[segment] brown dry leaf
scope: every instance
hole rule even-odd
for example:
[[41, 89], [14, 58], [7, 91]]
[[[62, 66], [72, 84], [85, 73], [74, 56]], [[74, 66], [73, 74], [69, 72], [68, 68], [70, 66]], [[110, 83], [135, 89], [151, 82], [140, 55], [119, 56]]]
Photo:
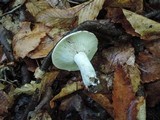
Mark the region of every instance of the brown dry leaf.
[[58, 9], [60, 8], [51, 8], [41, 12], [36, 16], [36, 20], [39, 22], [41, 22], [48, 26], [52, 26], [56, 27], [55, 26], [60, 28], [64, 28], [68, 27], [67, 28], [72, 25], [72, 24], [75, 20], [78, 12], [85, 6], [89, 3], [88, 2], [86, 3], [85, 3], [78, 5], [74, 7], [68, 8]]
[[97, 17], [99, 13], [102, 8], [105, 1], [106, 0], [91, 0], [89, 1], [90, 3], [89, 4], [84, 7], [84, 8], [80, 10], [78, 17], [78, 24], [82, 23], [83, 22], [89, 20], [93, 20], [97, 18], [95, 17]]
[[123, 12], [126, 18], [129, 22], [133, 28], [134, 28], [136, 33], [140, 34], [140, 38], [146, 40], [154, 40], [160, 38], [160, 23], [154, 21], [143, 16], [137, 14], [128, 10], [122, 9]]
[[50, 102], [51, 105], [52, 103], [53, 102], [57, 99], [61, 98], [70, 94], [74, 92], [84, 88], [84, 86], [82, 86], [81, 82], [77, 81], [79, 82], [74, 82], [70, 84], [68, 84], [63, 88], [62, 89], [60, 93], [53, 97], [53, 98]]
[[54, 47], [62, 37], [62, 36], [68, 31], [64, 29], [54, 28], [50, 31], [49, 31], [48, 35], [50, 36], [48, 37], [46, 36], [41, 42], [37, 48], [29, 53], [28, 56], [29, 57], [33, 59], [42, 58], [42, 57], [46, 57], [48, 54]]
[[[129, 119], [128, 117], [131, 117], [132, 119], [136, 119], [136, 116], [131, 114], [130, 116], [130, 114], [135, 109], [134, 107], [130, 110], [129, 111], [130, 105], [135, 99], [135, 93], [133, 91], [131, 81], [129, 77], [128, 73], [126, 73], [126, 69], [127, 69], [124, 65], [123, 67], [119, 65], [118, 65], [115, 70], [114, 75], [113, 96], [112, 96], [114, 112], [114, 119], [117, 120], [125, 120]], [[128, 115], [129, 113], [129, 116]]]
[[130, 79], [131, 79], [131, 83], [133, 88], [133, 91], [136, 93], [138, 90], [140, 83], [141, 79], [140, 76], [140, 72], [137, 65], [133, 66], [129, 66], [131, 65], [127, 66], [128, 71]]
[[35, 17], [38, 13], [47, 9], [51, 8], [51, 6], [46, 2], [48, 1], [31, 1], [33, 2], [29, 2], [25, 4], [28, 11]]
[[52, 119], [48, 112], [46, 111], [41, 111], [35, 114], [33, 114], [33, 116], [29, 119], [32, 120], [52, 120]]
[[111, 7], [116, 7], [127, 8], [135, 11], [142, 12], [143, 8], [143, 0], [106, 0], [105, 3], [105, 5], [103, 6], [108, 7], [108, 6]]
[[90, 97], [104, 108], [113, 118], [113, 107], [110, 101], [107, 96], [108, 95], [106, 95], [99, 93], [94, 94], [96, 93], [88, 93], [87, 95]]
[[103, 64], [101, 71], [105, 73], [107, 73], [111, 71], [112, 69], [113, 71], [114, 66], [118, 65], [116, 64], [122, 64], [120, 65], [126, 64], [134, 66], [135, 60], [134, 49], [131, 45], [127, 44], [123, 45], [119, 45], [119, 47], [111, 47], [107, 49], [104, 49], [102, 52], [103, 59], [104, 58], [108, 61], [104, 63], [106, 64], [104, 66]]
[[30, 52], [27, 56], [33, 59], [41, 58], [46, 57], [51, 50], [52, 50], [54, 43], [54, 42], [51, 38], [47, 37], [45, 37], [43, 41], [41, 41], [40, 45], [33, 51]]
[[42, 86], [41, 87], [41, 93], [43, 93], [46, 89], [46, 87], [51, 86], [54, 81], [58, 75], [59, 73], [59, 71], [52, 71], [45, 73], [41, 81]]
[[137, 116], [137, 120], [146, 120], [146, 102], [145, 97], [141, 96], [142, 97], [138, 97], [137, 102], [137, 106], [136, 104], [137, 108], [136, 106], [138, 112]]
[[23, 25], [22, 26], [20, 31], [14, 36], [13, 41], [13, 50], [16, 57], [20, 57], [23, 58], [28, 55], [28, 53], [34, 50], [40, 43], [46, 35], [46, 31], [47, 33], [50, 29], [41, 24], [36, 24], [33, 29], [32, 31], [30, 28], [30, 24], [29, 22], [25, 22], [21, 24]]
[[9, 98], [9, 97], [5, 92], [1, 91], [0, 92], [0, 116], [3, 116], [3, 114], [8, 113], [8, 108], [9, 108], [11, 104]]
[[151, 82], [144, 85], [145, 87], [145, 91], [147, 96], [146, 97], [146, 102], [148, 107], [155, 107], [160, 101], [160, 86], [159, 88], [160, 84], [160, 81], [154, 81], [156, 82]]
[[160, 40], [155, 40], [157, 41], [152, 41], [146, 44], [145, 46], [150, 53], [154, 56], [159, 58], [160, 56]]
[[124, 27], [127, 33], [133, 35], [131, 36], [135, 36], [139, 37], [140, 35], [139, 34], [135, 32], [134, 28], [132, 28], [131, 24], [127, 21], [123, 13], [121, 8], [114, 8], [111, 7], [107, 8], [107, 17], [111, 19], [113, 21], [111, 22], [117, 23], [121, 23], [123, 27], [123, 29]]
[[152, 81], [160, 80], [160, 68], [159, 70], [160, 66], [160, 62], [159, 58], [157, 58], [148, 53], [142, 53], [144, 52], [140, 53], [137, 57], [137, 63], [139, 66], [140, 71], [141, 69], [141, 74], [142, 82], [145, 83], [154, 82]]

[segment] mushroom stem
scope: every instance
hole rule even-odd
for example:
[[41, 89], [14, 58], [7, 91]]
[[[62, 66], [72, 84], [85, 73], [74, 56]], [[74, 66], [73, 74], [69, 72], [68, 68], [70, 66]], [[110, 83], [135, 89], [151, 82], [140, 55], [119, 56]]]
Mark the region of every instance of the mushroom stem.
[[77, 65], [78, 65], [79, 69], [80, 70], [84, 85], [88, 88], [88, 87], [93, 86], [97, 86], [95, 85], [99, 84], [99, 81], [97, 77], [96, 78], [96, 73], [86, 54], [83, 52], [79, 52], [74, 56], [74, 60]]

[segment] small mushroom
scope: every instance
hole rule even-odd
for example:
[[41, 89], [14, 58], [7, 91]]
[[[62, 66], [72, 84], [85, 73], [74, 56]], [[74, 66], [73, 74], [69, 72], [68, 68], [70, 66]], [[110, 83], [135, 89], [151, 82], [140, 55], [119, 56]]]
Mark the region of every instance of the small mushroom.
[[72, 71], [80, 70], [84, 85], [87, 88], [91, 87], [96, 86], [100, 83], [98, 78], [96, 77], [96, 73], [90, 61], [96, 52], [97, 51], [98, 41], [96, 37], [93, 33], [86, 31], [78, 31], [68, 35], [61, 39], [59, 43], [57, 44], [53, 50], [52, 55], [52, 61], [55, 66], [56, 67], [63, 70]]

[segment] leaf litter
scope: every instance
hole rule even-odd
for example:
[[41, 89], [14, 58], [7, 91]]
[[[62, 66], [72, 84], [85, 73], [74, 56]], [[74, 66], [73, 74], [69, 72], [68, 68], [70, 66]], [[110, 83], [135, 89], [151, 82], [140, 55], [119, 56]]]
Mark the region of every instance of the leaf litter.
[[[0, 36], [2, 55], [7, 57], [3, 60], [1, 56], [0, 68], [0, 77], [1, 103], [0, 118], [3, 119], [36, 119], [45, 119], [49, 120], [54, 119], [112, 119], [122, 120], [127, 119], [137, 119], [142, 120], [151, 118], [148, 109], [156, 107], [160, 103], [159, 94], [159, 82], [160, 78], [159, 61], [159, 23], [146, 17], [144, 13], [147, 12], [148, 7], [146, 1], [114, 0], [85, 0], [82, 2], [69, 1], [45, 0], [35, 1], [15, 0], [12, 4], [9, 2], [4, 2], [0, 5], [1, 11], [0, 15], [2, 19], [0, 21], [2, 25], [1, 31], [3, 32], [7, 30], [11, 32], [13, 36], [3, 37], [8, 34], [1, 34]], [[51, 62], [50, 52], [60, 40], [63, 37], [71, 32], [77, 31], [78, 30], [87, 30], [95, 34], [98, 39], [98, 50], [91, 62], [95, 68], [101, 83], [95, 90], [99, 93], [91, 93], [83, 86], [82, 79], [79, 72], [72, 72], [59, 70], [50, 63], [46, 64], [47, 62]], [[33, 76], [36, 69], [37, 68], [44, 73], [41, 78], [37, 79]], [[13, 56], [11, 65], [8, 55]], [[25, 74], [27, 76], [28, 82], [23, 81]], [[5, 4], [10, 5], [10, 9], [3, 7]], [[25, 65], [27, 73], [27, 75], [22, 69]], [[25, 112], [19, 111], [22, 106], [23, 106]], [[20, 106], [17, 100], [23, 103]], [[158, 116], [155, 112], [154, 115], [156, 119]], [[6, 47], [8, 43], [13, 46]], [[11, 111], [16, 114], [9, 114]], [[32, 97], [31, 102], [29, 102], [30, 97]], [[28, 100], [27, 104], [24, 99]], [[154, 87], [156, 90], [152, 91]]]

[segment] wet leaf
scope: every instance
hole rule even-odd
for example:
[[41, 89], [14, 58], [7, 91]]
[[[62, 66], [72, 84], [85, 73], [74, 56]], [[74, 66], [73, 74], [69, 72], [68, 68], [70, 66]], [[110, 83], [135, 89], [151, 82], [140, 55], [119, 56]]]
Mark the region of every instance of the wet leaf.
[[127, 72], [126, 74], [126, 68], [121, 66], [117, 66], [117, 67], [114, 74], [114, 78], [113, 93], [112, 91], [113, 95], [112, 97], [113, 101], [114, 115], [114, 119], [117, 120], [125, 120], [130, 119], [127, 117], [131, 117], [133, 119], [137, 118], [135, 117], [137, 116], [132, 116], [130, 115], [128, 116], [129, 113], [127, 112], [131, 112], [136, 108], [133, 108], [129, 111], [130, 106], [131, 102], [135, 100], [135, 93], [133, 91], [130, 78], [129, 77]]
[[22, 27], [20, 31], [14, 36], [13, 43], [13, 47], [14, 53], [16, 57], [20, 57], [23, 58], [28, 55], [28, 53], [34, 50], [40, 43], [46, 35], [46, 32], [50, 29], [41, 24], [36, 24], [34, 28], [33, 29], [32, 31], [30, 28], [30, 23], [25, 22], [25, 23], [22, 24]]
[[90, 0], [88, 5], [87, 5], [82, 9], [81, 9], [79, 14], [78, 17], [78, 24], [79, 24], [85, 21], [90, 20], [95, 20], [99, 13], [102, 8], [103, 4], [104, 4], [105, 0]]
[[140, 34], [141, 39], [148, 40], [154, 40], [160, 38], [160, 23], [154, 21], [143, 16], [137, 14], [128, 10], [122, 9], [124, 14], [126, 18], [134, 29], [136, 33]]

